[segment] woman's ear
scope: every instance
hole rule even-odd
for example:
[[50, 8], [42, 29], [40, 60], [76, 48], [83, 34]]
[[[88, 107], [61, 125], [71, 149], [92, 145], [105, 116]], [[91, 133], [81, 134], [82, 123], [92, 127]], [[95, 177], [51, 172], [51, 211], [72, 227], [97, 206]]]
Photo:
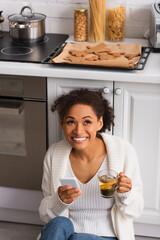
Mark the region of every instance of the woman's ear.
[[98, 121], [98, 126], [97, 131], [101, 130], [103, 126], [103, 118], [102, 115]]

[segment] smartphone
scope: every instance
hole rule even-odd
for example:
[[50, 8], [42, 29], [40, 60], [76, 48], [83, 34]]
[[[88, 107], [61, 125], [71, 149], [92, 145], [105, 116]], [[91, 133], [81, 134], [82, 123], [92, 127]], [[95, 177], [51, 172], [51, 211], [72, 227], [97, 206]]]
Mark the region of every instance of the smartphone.
[[61, 178], [59, 179], [62, 186], [66, 186], [69, 185], [73, 187], [71, 188], [79, 188], [78, 183], [76, 179], [77, 178]]

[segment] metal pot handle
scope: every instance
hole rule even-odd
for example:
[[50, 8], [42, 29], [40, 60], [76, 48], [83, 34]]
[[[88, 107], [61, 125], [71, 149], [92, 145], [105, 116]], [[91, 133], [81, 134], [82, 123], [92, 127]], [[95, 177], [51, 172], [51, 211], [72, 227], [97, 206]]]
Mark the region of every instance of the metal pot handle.
[[[24, 6], [21, 10], [20, 14], [24, 17], [30, 18], [34, 16], [35, 13], [34, 13], [33, 9], [29, 6]], [[23, 13], [26, 8], [28, 8], [31, 12], [31, 16], [27, 16]]]

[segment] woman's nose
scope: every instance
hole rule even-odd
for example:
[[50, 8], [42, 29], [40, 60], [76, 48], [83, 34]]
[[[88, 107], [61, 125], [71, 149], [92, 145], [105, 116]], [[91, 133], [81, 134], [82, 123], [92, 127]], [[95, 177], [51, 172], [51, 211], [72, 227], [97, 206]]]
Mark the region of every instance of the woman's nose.
[[83, 132], [83, 128], [82, 124], [76, 124], [75, 131], [77, 135], [82, 133]]

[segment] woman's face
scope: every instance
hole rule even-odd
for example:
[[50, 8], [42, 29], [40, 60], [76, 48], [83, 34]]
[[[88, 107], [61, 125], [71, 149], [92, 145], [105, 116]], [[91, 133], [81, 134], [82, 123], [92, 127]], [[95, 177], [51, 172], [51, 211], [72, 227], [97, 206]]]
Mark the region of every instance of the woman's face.
[[79, 150], [83, 150], [92, 145], [94, 142], [96, 138], [96, 133], [102, 128], [103, 124], [102, 116], [98, 121], [98, 119], [96, 115], [91, 106], [82, 104], [76, 104], [72, 106], [64, 117], [63, 124], [61, 121], [61, 128], [63, 129], [66, 140], [71, 144], [74, 149]]

